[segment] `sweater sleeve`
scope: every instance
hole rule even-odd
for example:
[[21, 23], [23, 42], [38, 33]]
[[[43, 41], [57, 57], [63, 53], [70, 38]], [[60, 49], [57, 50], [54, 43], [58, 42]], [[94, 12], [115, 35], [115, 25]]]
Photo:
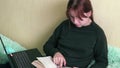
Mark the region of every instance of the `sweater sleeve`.
[[57, 52], [59, 51], [57, 48], [58, 41], [62, 30], [63, 24], [62, 22], [55, 30], [51, 36], [48, 40], [43, 47], [43, 49], [46, 55], [48, 56], [52, 56]]
[[94, 52], [95, 64], [93, 64], [91, 68], [107, 68], [108, 62], [107, 53], [108, 55], [107, 42], [106, 37], [103, 30], [101, 29], [96, 30], [98, 31], [97, 34], [98, 37], [97, 38], [96, 44], [94, 48]]

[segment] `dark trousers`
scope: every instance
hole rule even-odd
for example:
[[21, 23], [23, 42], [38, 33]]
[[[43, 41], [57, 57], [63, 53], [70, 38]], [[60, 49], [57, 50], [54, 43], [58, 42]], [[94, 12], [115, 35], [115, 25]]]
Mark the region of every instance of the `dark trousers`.
[[5, 63], [7, 64], [0, 64], [0, 68], [11, 68], [9, 64], [10, 63]]

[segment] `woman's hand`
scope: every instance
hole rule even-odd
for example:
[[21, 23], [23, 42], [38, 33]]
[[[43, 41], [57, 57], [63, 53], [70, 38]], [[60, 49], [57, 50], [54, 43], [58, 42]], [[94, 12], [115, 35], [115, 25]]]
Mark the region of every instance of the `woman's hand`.
[[64, 57], [60, 52], [56, 52], [54, 56], [53, 57], [53, 62], [59, 66], [61, 68], [63, 67], [61, 66], [66, 66], [66, 61]]

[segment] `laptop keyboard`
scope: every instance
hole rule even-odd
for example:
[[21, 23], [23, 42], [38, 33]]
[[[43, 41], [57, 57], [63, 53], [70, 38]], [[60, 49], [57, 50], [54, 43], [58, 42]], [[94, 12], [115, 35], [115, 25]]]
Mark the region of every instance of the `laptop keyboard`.
[[13, 53], [12, 56], [16, 63], [18, 68], [34, 68], [32, 65], [30, 60], [26, 52], [22, 51], [24, 52]]

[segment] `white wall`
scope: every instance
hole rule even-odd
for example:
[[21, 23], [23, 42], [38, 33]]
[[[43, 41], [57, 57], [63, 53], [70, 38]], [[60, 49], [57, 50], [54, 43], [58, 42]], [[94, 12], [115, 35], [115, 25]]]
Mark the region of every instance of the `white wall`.
[[99, 0], [95, 1], [97, 0], [92, 0], [94, 10], [94, 14], [96, 22], [104, 29], [107, 36], [108, 42], [109, 44], [114, 45], [120, 47], [120, 3], [119, 5], [120, 1], [120, 0]]
[[[27, 48], [31, 48], [38, 47], [40, 51], [42, 51], [42, 47], [43, 45], [49, 37], [54, 29], [60, 22], [66, 18], [65, 13], [66, 9], [66, 5], [68, 0], [0, 0], [0, 33], [1, 33], [23, 45], [23, 46]], [[120, 22], [119, 24], [120, 16], [120, 4], [120, 0], [91, 0], [93, 5], [95, 19], [96, 23], [97, 23], [104, 29], [107, 36], [108, 42], [108, 43], [113, 45], [118, 46], [120, 47], [120, 26], [119, 28]]]

